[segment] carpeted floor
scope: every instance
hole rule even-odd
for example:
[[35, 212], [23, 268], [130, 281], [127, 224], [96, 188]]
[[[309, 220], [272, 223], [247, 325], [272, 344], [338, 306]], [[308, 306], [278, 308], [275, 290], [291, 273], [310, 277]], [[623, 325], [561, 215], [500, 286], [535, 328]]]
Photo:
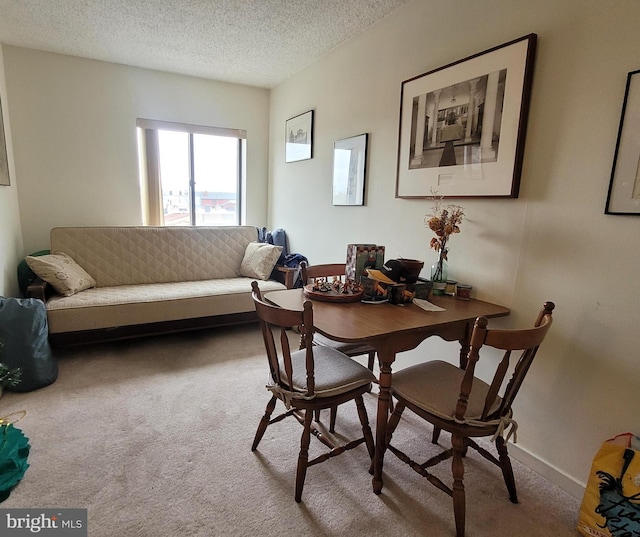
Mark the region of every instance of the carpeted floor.
[[[451, 536], [455, 534], [451, 499], [390, 454], [385, 459], [385, 488], [379, 497], [372, 492], [368, 457], [364, 445], [308, 470], [302, 504], [293, 500], [295, 470], [301, 427], [292, 418], [269, 427], [256, 453], [249, 448], [269, 395], [264, 386], [268, 370], [259, 328], [253, 325], [55, 351], [61, 373], [54, 385], [25, 394], [7, 393], [0, 400], [0, 416], [24, 409], [28, 415], [16, 425], [29, 437], [32, 447], [27, 474], [0, 508], [87, 508], [91, 537], [115, 536], [265, 536], [288, 535], [340, 536]], [[520, 504], [510, 504], [499, 470], [472, 452], [466, 460], [467, 514], [468, 537], [573, 536], [580, 502], [519, 463], [514, 461]], [[394, 439], [411, 453], [424, 452], [424, 460], [439, 448], [429, 443], [429, 427], [408, 412]], [[359, 433], [354, 403], [339, 408], [337, 434], [353, 437]], [[365, 397], [372, 427], [375, 419], [375, 394]], [[450, 467], [446, 462], [437, 469], [441, 478], [448, 478]], [[322, 446], [312, 438], [314, 453]], [[449, 442], [443, 433], [441, 443]]]

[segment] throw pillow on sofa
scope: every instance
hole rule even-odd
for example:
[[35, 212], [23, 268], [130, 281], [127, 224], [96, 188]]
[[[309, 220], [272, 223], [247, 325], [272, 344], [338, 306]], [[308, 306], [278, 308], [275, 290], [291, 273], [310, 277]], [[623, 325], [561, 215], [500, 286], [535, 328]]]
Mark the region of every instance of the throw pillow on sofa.
[[28, 265], [35, 274], [48, 283], [60, 294], [64, 296], [70, 296], [78, 292], [96, 286], [94, 278], [90, 275], [81, 267], [68, 255], [61, 252], [60, 253], [40, 256], [27, 256], [25, 259]]
[[252, 242], [247, 245], [240, 269], [241, 275], [245, 277], [257, 278], [263, 280], [267, 280], [270, 276], [279, 258], [282, 251], [282, 247], [264, 243]]

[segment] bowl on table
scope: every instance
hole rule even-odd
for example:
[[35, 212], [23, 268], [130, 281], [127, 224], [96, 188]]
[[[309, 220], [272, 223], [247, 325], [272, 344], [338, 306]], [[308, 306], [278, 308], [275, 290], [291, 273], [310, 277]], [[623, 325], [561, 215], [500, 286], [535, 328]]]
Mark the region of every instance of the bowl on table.
[[416, 282], [421, 271], [424, 266], [424, 261], [413, 259], [409, 259], [399, 258], [399, 260], [405, 268], [405, 278], [407, 283], [414, 283]]

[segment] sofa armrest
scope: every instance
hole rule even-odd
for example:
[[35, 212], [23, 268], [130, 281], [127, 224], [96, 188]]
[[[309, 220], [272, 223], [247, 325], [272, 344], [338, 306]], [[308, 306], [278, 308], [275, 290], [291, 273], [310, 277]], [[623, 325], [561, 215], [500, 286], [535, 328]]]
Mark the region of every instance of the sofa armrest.
[[300, 268], [294, 268], [277, 265], [272, 273], [272, 278], [279, 282], [284, 284], [288, 289], [292, 289], [294, 285], [298, 275]]
[[38, 276], [32, 283], [28, 285], [27, 290], [27, 298], [34, 298], [42, 300], [45, 303], [47, 299], [47, 293], [50, 289], [49, 284], [40, 278]]

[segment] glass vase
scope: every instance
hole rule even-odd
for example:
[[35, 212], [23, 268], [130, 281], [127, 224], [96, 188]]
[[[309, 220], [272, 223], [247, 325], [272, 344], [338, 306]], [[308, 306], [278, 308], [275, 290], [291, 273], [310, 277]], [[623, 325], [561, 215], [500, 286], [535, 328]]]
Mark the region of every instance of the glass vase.
[[446, 282], [448, 277], [448, 266], [446, 260], [440, 258], [438, 261], [431, 266], [431, 274], [430, 278], [433, 283], [433, 295], [443, 295], [446, 286]]

